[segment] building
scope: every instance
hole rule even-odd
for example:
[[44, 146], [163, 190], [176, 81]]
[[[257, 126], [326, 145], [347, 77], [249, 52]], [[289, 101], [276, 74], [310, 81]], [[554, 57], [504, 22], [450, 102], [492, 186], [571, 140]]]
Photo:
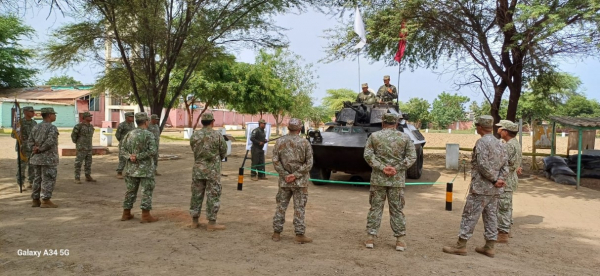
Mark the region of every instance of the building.
[[[32, 100], [18, 100], [20, 106], [33, 106], [36, 114], [34, 118], [38, 123], [42, 121], [41, 112], [40, 113], [42, 107], [52, 107], [57, 113], [57, 119], [54, 124], [58, 127], [74, 127], [74, 122], [73, 118], [74, 110], [74, 106], [71, 104], [61, 103], [48, 101]], [[0, 98], [0, 128], [5, 128], [7, 129], [12, 128], [13, 117], [12, 116], [12, 111], [14, 107], [15, 98]]]

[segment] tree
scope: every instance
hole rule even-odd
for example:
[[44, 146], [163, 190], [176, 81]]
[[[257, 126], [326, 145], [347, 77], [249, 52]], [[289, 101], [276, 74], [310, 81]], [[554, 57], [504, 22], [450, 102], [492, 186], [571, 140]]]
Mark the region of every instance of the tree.
[[61, 76], [56, 76], [52, 77], [44, 83], [46, 84], [44, 85], [51, 85], [58, 86], [60, 85], [67, 86], [84, 85], [79, 81], [76, 80], [72, 77], [67, 75], [63, 75]]
[[523, 85], [529, 80], [553, 70], [558, 60], [597, 56], [599, 52], [600, 33], [597, 26], [600, 21], [600, 5], [594, 0], [539, 0], [535, 1], [515, 0], [479, 0], [467, 1], [445, 0], [373, 0], [349, 1], [335, 1], [331, 13], [339, 13], [345, 24], [327, 33], [330, 40], [328, 51], [329, 60], [356, 56], [352, 50], [358, 39], [351, 29], [351, 16], [344, 17], [346, 11], [354, 8], [357, 2], [361, 4], [366, 22], [368, 45], [361, 51], [372, 60], [383, 60], [390, 64], [398, 64], [392, 59], [398, 48], [398, 35], [402, 23], [406, 21], [407, 45], [403, 64], [412, 68], [420, 67], [435, 68], [439, 65], [446, 65], [445, 71], [464, 78], [456, 83], [460, 86], [472, 85], [481, 91], [491, 104], [491, 114], [497, 123], [500, 118], [499, 111], [504, 92], [509, 89], [507, 119], [514, 121]]
[[413, 122], [415, 123], [415, 127], [420, 128], [422, 122], [429, 120], [430, 114], [429, 110], [431, 107], [430, 103], [426, 100], [421, 98], [410, 98], [406, 104], [400, 104], [400, 108], [403, 113], [409, 113], [409, 121]]
[[571, 96], [558, 110], [558, 113], [561, 115], [575, 117], [600, 117], [600, 103], [595, 100], [591, 100], [582, 95]]
[[465, 112], [465, 104], [469, 102], [469, 98], [465, 96], [461, 96], [455, 93], [454, 95], [444, 92], [443, 92], [434, 100], [431, 115], [431, 119], [436, 125], [440, 129], [446, 128], [448, 126], [452, 123], [460, 121], [464, 121], [466, 119]]
[[22, 48], [19, 42], [23, 37], [30, 38], [34, 34], [34, 30], [28, 26], [24, 25], [22, 21], [16, 17], [11, 15], [0, 15], [0, 88], [12, 88], [25, 87], [34, 85], [33, 77], [38, 71], [28, 67], [28, 60], [34, 57], [31, 50]]
[[308, 117], [309, 120], [315, 128], [319, 127], [321, 123], [325, 122], [329, 122], [331, 119], [332, 114], [329, 108], [324, 106], [311, 106], [311, 112], [309, 116]]
[[326, 90], [327, 96], [322, 99], [323, 106], [328, 107], [331, 113], [337, 112], [342, 109], [344, 101], [348, 101], [352, 102], [357, 98], [357, 93], [352, 90], [343, 88], [341, 89], [330, 89]]
[[[232, 108], [241, 113], [250, 114], [260, 114], [260, 118], [266, 113], [283, 104], [287, 105], [289, 98], [288, 91], [283, 90], [283, 85], [280, 79], [276, 76], [274, 71], [268, 65], [262, 64], [256, 64], [238, 63], [236, 69], [237, 81], [240, 85], [241, 89], [234, 93], [229, 104]], [[279, 103], [280, 100], [285, 103]]]

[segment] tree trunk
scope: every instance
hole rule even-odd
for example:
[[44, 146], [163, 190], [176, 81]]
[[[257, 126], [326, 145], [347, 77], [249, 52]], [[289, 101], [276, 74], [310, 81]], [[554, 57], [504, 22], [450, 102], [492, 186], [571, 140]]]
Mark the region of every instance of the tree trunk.
[[209, 100], [208, 102], [206, 102], [203, 109], [196, 120], [196, 121], [193, 127], [194, 131], [197, 127], [198, 123], [199, 122], [201, 117], [205, 112], [208, 108], [211, 103]]

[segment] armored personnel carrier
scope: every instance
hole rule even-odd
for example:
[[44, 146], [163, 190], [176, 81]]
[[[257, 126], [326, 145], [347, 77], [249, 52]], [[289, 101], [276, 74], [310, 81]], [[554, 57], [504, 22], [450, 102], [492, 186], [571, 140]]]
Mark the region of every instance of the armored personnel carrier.
[[[382, 129], [382, 123], [381, 118], [384, 113], [391, 113], [403, 116], [397, 129], [410, 137], [414, 143], [417, 155], [417, 160], [414, 165], [407, 170], [407, 178], [418, 179], [422, 176], [423, 160], [423, 148], [426, 142], [423, 136], [416, 127], [407, 123], [408, 115], [401, 112], [397, 104], [386, 103], [382, 104], [376, 103], [372, 104], [344, 102], [344, 107], [336, 115], [335, 122], [326, 123], [326, 129], [322, 132], [318, 130], [309, 130], [307, 137], [312, 145], [314, 161], [310, 174], [312, 179], [329, 180], [332, 172], [343, 172], [354, 175], [364, 173], [371, 172], [371, 168], [365, 161], [363, 156], [367, 138], [373, 133]], [[324, 182], [312, 182], [317, 186]]]

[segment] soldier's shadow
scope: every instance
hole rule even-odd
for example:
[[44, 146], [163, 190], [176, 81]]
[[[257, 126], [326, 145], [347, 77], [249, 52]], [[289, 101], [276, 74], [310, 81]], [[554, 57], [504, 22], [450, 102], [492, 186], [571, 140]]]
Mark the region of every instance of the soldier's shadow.
[[514, 224], [524, 225], [525, 224], [540, 224], [543, 222], [544, 218], [543, 216], [533, 215], [526, 215], [528, 216], [519, 217], [515, 217], [514, 220]]

